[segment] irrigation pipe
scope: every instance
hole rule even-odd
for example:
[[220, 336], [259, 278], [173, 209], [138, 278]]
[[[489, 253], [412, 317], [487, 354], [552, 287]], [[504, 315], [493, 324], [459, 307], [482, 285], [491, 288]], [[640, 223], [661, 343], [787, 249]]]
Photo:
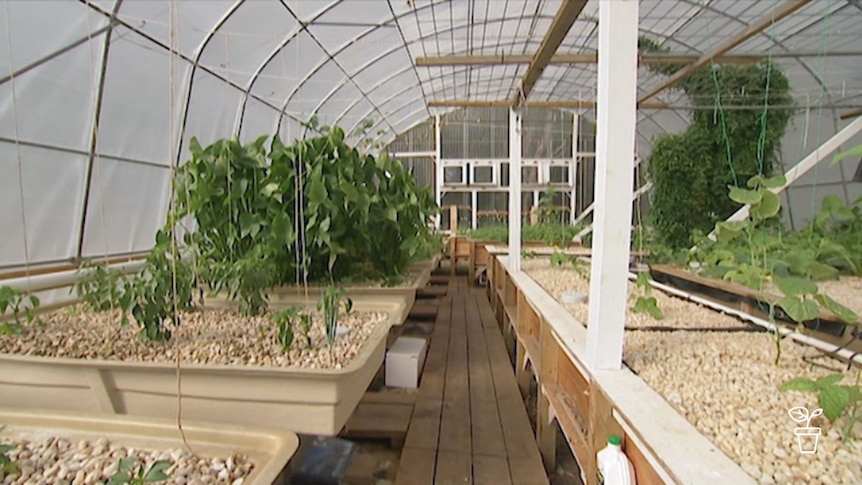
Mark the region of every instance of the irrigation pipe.
[[[90, 269], [82, 270], [70, 270], [40, 275], [18, 277], [5, 280], [0, 280], [0, 286], [8, 286], [17, 291], [26, 292], [34, 292], [55, 289], [73, 285], [76, 281], [89, 275], [94, 270]], [[131, 273], [139, 270], [144, 266], [145, 261], [131, 261], [108, 266], [110, 268], [119, 270], [125, 273]]]
[[[658, 282], [650, 280], [651, 286], [674, 296], [685, 299], [728, 314], [736, 316], [772, 331], [776, 331], [776, 325], [770, 322], [747, 313], [715, 302]], [[778, 326], [777, 330], [782, 335], [830, 354], [839, 356], [856, 364], [862, 365], [862, 356], [854, 352], [792, 330]], [[629, 279], [636, 280], [637, 274], [629, 272]]]

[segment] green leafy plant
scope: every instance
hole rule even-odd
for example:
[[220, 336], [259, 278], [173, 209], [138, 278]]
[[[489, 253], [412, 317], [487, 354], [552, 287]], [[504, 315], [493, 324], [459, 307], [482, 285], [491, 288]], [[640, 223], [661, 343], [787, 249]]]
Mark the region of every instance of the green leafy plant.
[[306, 341], [307, 347], [311, 348], [312, 344], [310, 335], [311, 323], [311, 319], [310, 315], [303, 313], [299, 307], [289, 307], [275, 313], [270, 317], [277, 326], [278, 331], [277, 336], [277, 342], [286, 350], [290, 349], [294, 340], [295, 334], [294, 330], [296, 322], [300, 324]]
[[640, 272], [637, 277], [636, 283], [642, 294], [638, 296], [632, 310], [634, 312], [647, 314], [657, 320], [662, 320], [664, 315], [658, 304], [656, 297], [651, 295], [652, 289], [649, 273], [645, 272]]
[[858, 405], [862, 400], [862, 390], [859, 386], [858, 375], [855, 385], [839, 385], [844, 376], [840, 374], [834, 374], [814, 380], [800, 377], [791, 379], [782, 383], [780, 387], [780, 391], [800, 391], [818, 394], [818, 403], [823, 411], [823, 415], [833, 422], [846, 415], [847, 422], [842, 433], [846, 443], [851, 437], [853, 429], [856, 423], [862, 420], [862, 415], [859, 411]]
[[103, 311], [115, 308], [125, 309], [129, 307], [130, 302], [125, 298], [129, 295], [124, 292], [126, 281], [126, 276], [122, 271], [112, 268], [107, 268], [105, 264], [101, 264], [86, 260], [77, 271], [78, 277], [70, 290], [75, 293], [77, 297], [81, 299], [87, 309], [93, 311]]
[[[850, 309], [819, 291], [815, 280], [839, 275], [839, 269], [834, 266], [840, 263], [850, 267], [855, 266], [847, 249], [824, 236], [816, 237], [814, 232], [808, 231], [807, 235], [796, 235], [783, 231], [776, 221], [781, 209], [780, 198], [771, 190], [786, 185], [784, 175], [768, 178], [754, 176], [747, 182], [747, 189], [729, 185], [729, 197], [737, 203], [750, 205], [749, 217], [744, 220], [718, 222], [715, 227], [715, 241], [702, 240], [697, 251], [691, 255], [700, 265], [702, 273], [744, 285], [755, 290], [769, 305], [770, 321], [775, 322], [776, 307], [780, 309], [796, 322], [801, 323], [819, 318], [821, 309], [829, 310], [847, 324], [857, 324], [860, 318]], [[771, 280], [783, 296], [777, 299], [764, 297], [765, 285]], [[777, 363], [781, 356], [780, 333], [776, 332]]]
[[8, 286], [2, 286], [0, 289], [0, 316], [10, 312], [14, 322], [0, 322], [0, 334], [17, 334], [23, 332], [23, 327], [22, 318], [27, 324], [31, 324], [37, 321], [35, 313], [40, 304], [39, 298], [34, 295], [25, 295]]
[[428, 189], [417, 187], [413, 178], [400, 163], [385, 155], [371, 156], [347, 145], [341, 128], [321, 126], [316, 119], [310, 119], [307, 126], [316, 136], [285, 145], [276, 135], [266, 151], [266, 135], [243, 146], [237, 139], [222, 139], [204, 148], [194, 138], [190, 144], [192, 158], [176, 172], [176, 221], [193, 220], [196, 229], [186, 234], [184, 241], [201, 268], [201, 280], [213, 291], [226, 290], [230, 298], [240, 298], [243, 313], [256, 314], [265, 311], [267, 304], [265, 294], [270, 288], [299, 281], [342, 281], [364, 279], [396, 283], [410, 263], [427, 258], [442, 247], [442, 239], [432, 231], [429, 222], [438, 209]]
[[190, 264], [179, 255], [170, 254], [170, 234], [160, 231], [157, 235], [157, 244], [148, 256], [141, 271], [126, 280], [122, 301], [128, 303], [126, 310], [132, 316], [139, 326], [143, 337], [151, 341], [169, 341], [173, 333], [166, 324], [169, 320], [173, 326], [178, 327], [180, 323], [179, 311], [192, 309], [196, 278]]
[[353, 303], [350, 298], [344, 298], [344, 292], [343, 288], [332, 286], [327, 286], [322, 291], [321, 299], [318, 303], [318, 310], [323, 313], [327, 343], [331, 349], [334, 344], [337, 330], [340, 308], [343, 298], [345, 311], [349, 313], [352, 309]]
[[[649, 216], [660, 240], [672, 250], [691, 247], [693, 230], [710, 231], [716, 222], [724, 220], [739, 208], [739, 203], [724, 197], [727, 185], [739, 186], [756, 174], [772, 175], [781, 141], [794, 110], [789, 81], [776, 62], [765, 61], [758, 64], [740, 65], [708, 65], [698, 70], [675, 85], [685, 93], [691, 106], [690, 115], [691, 123], [685, 132], [656, 137], [647, 165], [647, 175], [652, 184]], [[669, 76], [684, 68], [684, 64], [650, 64], [645, 67], [655, 74]], [[645, 52], [669, 52], [668, 48], [645, 36], [639, 39], [639, 48]], [[721, 109], [730, 106], [743, 106], [750, 109]]]
[[155, 483], [164, 481], [170, 478], [165, 471], [172, 466], [173, 462], [169, 460], [160, 460], [153, 463], [150, 467], [146, 468], [140, 463], [136, 457], [127, 457], [119, 460], [117, 471], [110, 478], [107, 485], [143, 485], [149, 483]]

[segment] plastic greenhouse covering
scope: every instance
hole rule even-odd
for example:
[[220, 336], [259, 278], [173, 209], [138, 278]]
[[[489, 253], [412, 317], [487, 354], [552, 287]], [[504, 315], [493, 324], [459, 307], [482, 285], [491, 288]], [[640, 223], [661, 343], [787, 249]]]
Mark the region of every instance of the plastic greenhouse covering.
[[[342, 126], [348, 134], [369, 119], [377, 141], [387, 143], [433, 116], [457, 108], [428, 108], [434, 100], [504, 100], [513, 97], [527, 64], [417, 67], [416, 58], [449, 55], [507, 55], [536, 53], [562, 1], [556, 0], [341, 0], [232, 0], [180, 1], [138, 0], [0, 1], [0, 91], [0, 182], [2, 189], [0, 268], [10, 268], [148, 250], [168, 208], [171, 167], [186, 160], [189, 140], [196, 136], [203, 145], [234, 134], [244, 141], [275, 133], [288, 140], [307, 136], [303, 123], [315, 115], [322, 124]], [[732, 54], [773, 55], [790, 79], [797, 110], [782, 147], [782, 160], [789, 168], [846, 124], [838, 115], [858, 107], [862, 98], [862, 4], [856, 0], [816, 0], [736, 47]], [[641, 0], [640, 30], [678, 54], [703, 54], [784, 2], [775, 0]], [[587, 63], [548, 65], [530, 95], [529, 101], [596, 100], [596, 64]], [[647, 153], [653, 135], [681, 130], [687, 125], [687, 100], [678, 90], [669, 89], [652, 98], [666, 108], [639, 110], [638, 149]], [[798, 182], [794, 189], [805, 201], [808, 191], [839, 192], [852, 199], [860, 184], [851, 184], [854, 168], [824, 166]], [[556, 53], [561, 54], [596, 53], [598, 1], [590, 0]], [[645, 93], [664, 79], [640, 67], [639, 90]], [[574, 110], [590, 117], [591, 109]]]

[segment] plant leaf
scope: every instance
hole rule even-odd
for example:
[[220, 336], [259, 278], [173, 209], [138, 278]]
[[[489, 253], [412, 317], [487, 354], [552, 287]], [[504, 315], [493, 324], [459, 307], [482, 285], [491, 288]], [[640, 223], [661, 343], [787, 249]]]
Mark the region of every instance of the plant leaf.
[[793, 320], [799, 323], [815, 319], [820, 315], [819, 306], [813, 301], [801, 298], [797, 296], [788, 296], [781, 299], [778, 304]]
[[843, 152], [841, 152], [835, 155], [831, 163], [833, 165], [839, 162], [845, 158], [857, 155], [862, 155], [862, 143]]
[[832, 375], [825, 376], [818, 379], [816, 381], [817, 386], [821, 389], [832, 386], [843, 379], [843, 374], [830, 374]]
[[173, 463], [169, 460], [159, 460], [152, 465], [147, 472], [144, 478], [144, 482], [155, 482], [167, 480], [170, 477], [165, 472]]
[[781, 384], [780, 390], [784, 392], [789, 391], [816, 392], [819, 390], [817, 383], [811, 379], [799, 377], [798, 378], [791, 379]]
[[785, 296], [796, 296], [806, 294], [815, 294], [819, 291], [815, 282], [799, 277], [790, 276], [786, 277], [774, 277], [774, 283]]
[[742, 204], [755, 204], [761, 201], [762, 197], [762, 193], [759, 191], [746, 189], [734, 186], [729, 186], [729, 198], [735, 202]]
[[774, 193], [765, 189], [761, 189], [762, 199], [757, 203], [752, 205], [750, 213], [753, 218], [761, 220], [771, 218], [778, 214], [781, 206], [779, 197]]
[[764, 187], [768, 189], [776, 189], [781, 187], [787, 184], [787, 180], [785, 175], [781, 174], [768, 178], [762, 179], [760, 184]]
[[835, 421], [845, 410], [849, 402], [850, 396], [848, 390], [841, 387], [834, 386], [823, 389], [820, 394], [818, 402], [822, 409], [825, 416], [831, 421]]
[[814, 297], [821, 305], [833, 313], [846, 323], [856, 323], [859, 319], [858, 315], [851, 309], [839, 303], [826, 294], [818, 294]]

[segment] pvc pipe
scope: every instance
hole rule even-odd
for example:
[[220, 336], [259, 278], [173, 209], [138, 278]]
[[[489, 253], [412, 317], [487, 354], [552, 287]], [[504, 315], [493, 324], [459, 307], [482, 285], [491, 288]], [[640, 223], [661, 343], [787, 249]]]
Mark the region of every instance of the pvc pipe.
[[[650, 282], [653, 287], [675, 296], [689, 300], [708, 307], [714, 310], [734, 315], [775, 332], [776, 328], [781, 334], [799, 342], [821, 350], [825, 352], [837, 355], [849, 361], [862, 365], [862, 355], [856, 355], [856, 352], [836, 346], [818, 339], [786, 328], [782, 326], [777, 326], [768, 321], [741, 311], [712, 301], [655, 281], [651, 279]], [[637, 276], [630, 272], [629, 279], [636, 280]]]
[[[84, 270], [70, 270], [33, 276], [29, 277], [25, 276], [6, 280], [0, 280], [0, 286], [8, 286], [17, 291], [30, 293], [40, 291], [54, 289], [72, 285], [81, 278], [90, 274], [94, 270], [90, 269]], [[145, 261], [133, 261], [108, 266], [108, 268], [120, 270], [126, 274], [138, 271], [143, 267]]]

